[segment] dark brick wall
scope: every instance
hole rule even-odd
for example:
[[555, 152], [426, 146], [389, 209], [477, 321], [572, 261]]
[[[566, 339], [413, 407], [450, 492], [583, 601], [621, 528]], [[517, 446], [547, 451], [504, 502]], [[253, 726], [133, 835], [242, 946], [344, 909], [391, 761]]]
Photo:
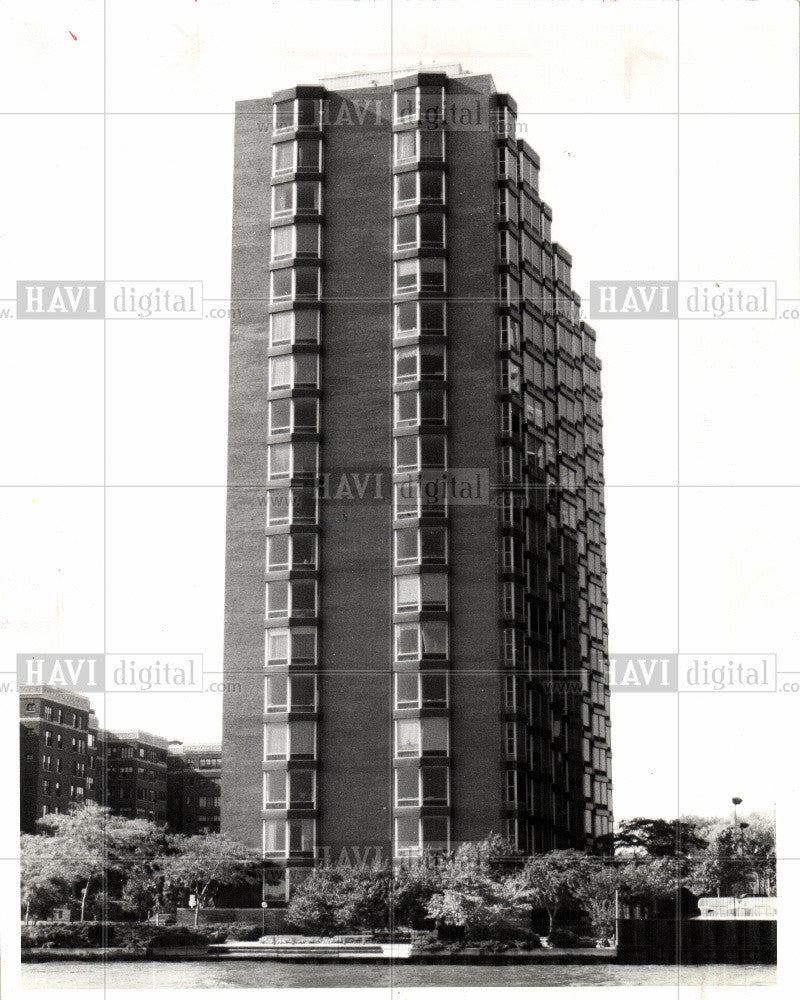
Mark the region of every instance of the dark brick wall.
[[[495, 208], [496, 141], [493, 132], [448, 130], [447, 153], [449, 184], [448, 233], [449, 275], [448, 397], [449, 457], [451, 468], [485, 467], [494, 481], [497, 461], [497, 325], [494, 298], [497, 231]], [[495, 508], [489, 505], [450, 507], [451, 582], [452, 716], [451, 720], [453, 828], [454, 841], [479, 839], [492, 832], [502, 832], [501, 808], [499, 647], [498, 538]], [[480, 77], [469, 86], [450, 80], [448, 91], [451, 101], [483, 90]], [[482, 98], [482, 122], [489, 122], [489, 96]], [[467, 106], [474, 104], [474, 98], [463, 102]]]
[[271, 102], [267, 99], [238, 102], [235, 126], [234, 198], [232, 245], [232, 298], [242, 314], [231, 321], [229, 385], [229, 433], [224, 666], [227, 679], [238, 682], [240, 690], [225, 691], [223, 705], [222, 829], [254, 846], [261, 846], [260, 792], [263, 733], [260, 709], [263, 702], [265, 525], [267, 358], [270, 194]]
[[[390, 489], [392, 469], [392, 313], [391, 308], [392, 242], [391, 131], [388, 122], [378, 127], [373, 109], [362, 124], [348, 124], [337, 95], [329, 95], [331, 125], [326, 128], [325, 217], [325, 309], [323, 343], [322, 462], [335, 484], [340, 472], [380, 474], [382, 499], [376, 498], [375, 481], [370, 479], [365, 502], [329, 501], [321, 504], [321, 591], [323, 670], [321, 685], [319, 843], [338, 857], [342, 848], [380, 845], [388, 852], [391, 835], [391, 786], [392, 552]], [[382, 101], [385, 115], [391, 110], [389, 88], [347, 92], [348, 109], [355, 100]]]

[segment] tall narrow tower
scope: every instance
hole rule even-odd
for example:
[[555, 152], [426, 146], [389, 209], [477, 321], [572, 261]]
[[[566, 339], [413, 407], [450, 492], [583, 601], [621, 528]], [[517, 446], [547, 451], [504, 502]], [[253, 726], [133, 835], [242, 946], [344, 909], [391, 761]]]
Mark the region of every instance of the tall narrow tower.
[[538, 195], [538, 156], [517, 134], [515, 103], [486, 76], [467, 76], [457, 67], [404, 75], [333, 79], [237, 104], [233, 240], [233, 300], [239, 311], [231, 330], [230, 402], [222, 829], [261, 848], [288, 868], [287, 890], [319, 859], [399, 859], [502, 833], [527, 851], [601, 846], [611, 831], [611, 806], [599, 359], [570, 284], [571, 255], [551, 240], [551, 211]]

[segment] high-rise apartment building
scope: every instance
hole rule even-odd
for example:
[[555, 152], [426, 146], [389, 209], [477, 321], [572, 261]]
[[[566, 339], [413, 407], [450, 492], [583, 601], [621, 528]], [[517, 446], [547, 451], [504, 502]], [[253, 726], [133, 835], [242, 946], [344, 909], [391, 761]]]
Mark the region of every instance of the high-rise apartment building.
[[320, 858], [408, 857], [501, 832], [529, 852], [564, 846], [600, 848], [612, 831], [599, 359], [593, 330], [579, 319], [579, 297], [570, 289], [571, 256], [551, 238], [551, 210], [539, 197], [539, 158], [517, 132], [515, 103], [486, 76], [468, 76], [456, 68], [331, 80], [236, 104], [232, 295], [237, 308], [231, 331], [225, 666], [228, 682], [224, 705], [222, 828], [286, 864], [290, 882]]

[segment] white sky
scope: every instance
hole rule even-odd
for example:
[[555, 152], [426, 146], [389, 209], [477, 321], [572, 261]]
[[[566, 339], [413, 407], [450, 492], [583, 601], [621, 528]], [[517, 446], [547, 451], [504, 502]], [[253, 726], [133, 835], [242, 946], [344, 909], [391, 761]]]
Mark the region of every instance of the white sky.
[[[573, 284], [586, 299], [590, 279], [774, 279], [781, 297], [798, 299], [797, 4], [689, 3], [668, 3], [433, 0], [387, 3], [382, 0], [281, 0], [271, 4], [109, 2], [104, 103], [102, 6], [94, 2], [5, 2], [9, 23], [0, 35], [0, 109], [6, 149], [18, 155], [1, 165], [6, 202], [0, 221], [0, 297], [13, 297], [17, 278], [202, 279], [207, 298], [226, 298], [229, 289], [233, 102], [338, 72], [438, 61], [493, 74], [498, 87], [516, 97], [527, 138], [542, 157], [541, 192], [554, 209], [553, 236], [574, 255]], [[220, 670], [222, 650], [228, 322], [212, 318], [194, 323], [109, 322], [104, 366], [102, 324], [0, 321], [0, 566], [0, 669], [11, 670], [17, 650], [126, 650], [202, 652], [207, 671]], [[603, 363], [610, 644], [612, 652], [775, 652], [782, 669], [798, 669], [796, 593], [798, 450], [783, 429], [797, 425], [798, 324], [790, 322], [596, 322]], [[795, 757], [792, 735], [799, 695], [618, 696], [612, 705], [616, 816], [724, 813], [733, 794], [748, 808], [766, 808], [796, 792], [795, 776], [778, 762]], [[188, 742], [220, 738], [219, 698], [205, 695], [112, 696], [96, 708], [108, 728], [142, 728]], [[3, 736], [14, 759], [16, 698], [2, 693]]]

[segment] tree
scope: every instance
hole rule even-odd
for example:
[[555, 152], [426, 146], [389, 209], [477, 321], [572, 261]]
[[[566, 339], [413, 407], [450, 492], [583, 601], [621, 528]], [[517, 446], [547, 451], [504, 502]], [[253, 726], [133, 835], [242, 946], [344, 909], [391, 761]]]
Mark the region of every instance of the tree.
[[42, 916], [55, 906], [66, 901], [69, 897], [70, 887], [63, 879], [63, 874], [54, 839], [25, 833], [20, 839], [21, 904], [24, 910], [25, 924], [29, 923], [31, 916]]
[[735, 829], [728, 820], [722, 819], [707, 820], [703, 834], [709, 839], [708, 847], [698, 858], [692, 874], [691, 888], [699, 894], [714, 894], [719, 888], [724, 893], [741, 893], [751, 891], [758, 895], [764, 894], [769, 895], [774, 894], [776, 877], [775, 830], [773, 818], [756, 813], [747, 817], [744, 829]]
[[300, 884], [292, 894], [287, 911], [287, 922], [297, 929], [313, 933], [326, 934], [333, 934], [347, 929], [343, 917], [343, 908], [345, 904], [346, 884], [351, 874], [351, 869], [345, 866], [335, 865], [315, 868]]
[[298, 929], [321, 934], [330, 934], [361, 930], [372, 931], [389, 927], [393, 873], [387, 868], [355, 868], [343, 864], [316, 868], [297, 888], [293, 894], [287, 910], [287, 921]]
[[707, 840], [698, 832], [698, 822], [691, 820], [669, 820], [638, 817], [620, 822], [615, 838], [615, 845], [619, 853], [631, 853], [637, 856], [662, 857], [686, 857], [707, 847]]
[[426, 857], [409, 862], [395, 872], [392, 896], [392, 907], [395, 926], [418, 927], [428, 916], [427, 904], [435, 894], [441, 890], [443, 885], [441, 864]]
[[110, 810], [93, 802], [88, 802], [66, 813], [50, 814], [37, 821], [50, 835], [50, 847], [60, 866], [62, 881], [80, 896], [80, 919], [84, 921], [90, 893], [106, 885], [110, 874], [121, 875], [145, 844], [157, 835], [157, 827], [149, 821], [141, 819], [131, 820], [111, 814]]
[[579, 884], [581, 867], [585, 861], [585, 855], [575, 850], [557, 850], [544, 854], [534, 855], [528, 858], [521, 871], [509, 878], [510, 887], [517, 898], [529, 902], [535, 907], [541, 907], [547, 911], [549, 923], [548, 935], [552, 933], [557, 914], [574, 896], [574, 890]]
[[427, 915], [438, 923], [463, 928], [467, 936], [472, 938], [506, 936], [528, 930], [530, 923], [530, 907], [514, 893], [505, 881], [499, 881], [481, 870], [455, 867], [450, 873], [444, 873], [444, 884], [441, 890], [435, 893], [426, 904]]
[[198, 925], [199, 911], [212, 903], [221, 888], [239, 884], [253, 884], [261, 880], [269, 865], [257, 852], [225, 834], [206, 834], [194, 836], [176, 835], [168, 838], [170, 852], [159, 860], [158, 869], [163, 879], [161, 892], [190, 894], [194, 896], [195, 908], [194, 925]]
[[668, 899], [676, 899], [686, 880], [691, 867], [689, 863], [679, 858], [662, 857], [662, 858], [638, 860], [625, 865], [621, 871], [624, 887], [624, 895], [627, 900], [638, 899], [649, 901], [656, 901]]
[[587, 858], [576, 868], [576, 878], [570, 890], [573, 897], [579, 902], [591, 921], [594, 932], [601, 941], [609, 941], [615, 934], [616, 905], [618, 894], [625, 889], [626, 881], [626, 872], [620, 866], [613, 864], [605, 864], [593, 858]]
[[393, 878], [391, 869], [385, 867], [377, 868], [350, 869], [351, 873], [344, 883], [345, 901], [340, 914], [346, 927], [358, 930], [371, 931], [386, 928], [390, 925], [391, 898]]

